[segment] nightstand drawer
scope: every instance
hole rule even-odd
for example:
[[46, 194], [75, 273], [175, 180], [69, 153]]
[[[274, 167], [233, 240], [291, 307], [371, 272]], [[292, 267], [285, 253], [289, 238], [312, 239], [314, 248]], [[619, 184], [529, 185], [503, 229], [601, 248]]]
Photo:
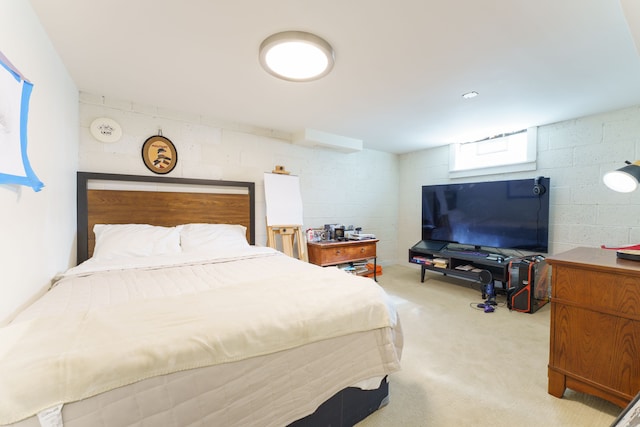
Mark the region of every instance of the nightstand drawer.
[[325, 243], [308, 243], [308, 250], [309, 262], [317, 265], [326, 266], [362, 260], [376, 257], [376, 244], [377, 240], [372, 240], [368, 241], [329, 242]]
[[338, 263], [346, 262], [361, 259], [371, 258], [376, 256], [376, 248], [374, 243], [369, 245], [354, 246], [346, 246], [329, 249], [322, 251], [321, 259], [323, 264]]

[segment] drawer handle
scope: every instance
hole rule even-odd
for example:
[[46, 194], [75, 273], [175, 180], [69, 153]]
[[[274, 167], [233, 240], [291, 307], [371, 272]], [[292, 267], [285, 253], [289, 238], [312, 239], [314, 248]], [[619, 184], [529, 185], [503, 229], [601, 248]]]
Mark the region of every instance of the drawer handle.
[[339, 250], [340, 249], [336, 250], [336, 255], [338, 255], [342, 252]]
[[366, 252], [365, 251], [365, 248], [361, 248], [360, 251], [362, 253]]

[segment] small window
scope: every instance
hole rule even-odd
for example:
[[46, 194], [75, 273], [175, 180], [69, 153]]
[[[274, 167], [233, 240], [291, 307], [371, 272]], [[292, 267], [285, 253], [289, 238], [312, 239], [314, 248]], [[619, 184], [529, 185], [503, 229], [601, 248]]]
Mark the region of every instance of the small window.
[[521, 131], [497, 136], [474, 142], [450, 144], [450, 177], [461, 177], [532, 170], [536, 170], [536, 154], [537, 128], [531, 128]]

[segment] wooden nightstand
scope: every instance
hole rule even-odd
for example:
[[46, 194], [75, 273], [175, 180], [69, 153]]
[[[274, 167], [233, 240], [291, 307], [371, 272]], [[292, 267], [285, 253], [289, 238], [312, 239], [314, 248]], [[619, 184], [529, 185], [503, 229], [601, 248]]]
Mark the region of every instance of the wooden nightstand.
[[373, 274], [373, 279], [377, 281], [376, 270], [377, 263], [376, 246], [378, 239], [370, 239], [368, 240], [334, 241], [316, 242], [308, 242], [307, 245], [309, 262], [321, 266], [331, 266], [369, 260], [372, 259], [374, 268], [361, 273], [361, 275], [369, 274]]

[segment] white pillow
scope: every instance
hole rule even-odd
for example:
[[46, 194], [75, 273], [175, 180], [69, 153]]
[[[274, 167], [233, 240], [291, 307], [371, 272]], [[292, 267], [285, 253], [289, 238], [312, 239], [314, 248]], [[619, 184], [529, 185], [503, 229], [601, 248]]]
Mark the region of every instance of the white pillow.
[[197, 223], [193, 224], [187, 224], [180, 226], [180, 239], [183, 252], [202, 251], [210, 251], [224, 249], [240, 249], [249, 247], [246, 237], [246, 227], [235, 224], [204, 224]]
[[92, 258], [101, 259], [110, 259], [122, 257], [135, 257], [159, 255], [181, 253], [179, 227], [164, 227], [145, 224], [96, 224], [93, 230], [96, 237], [96, 244]]

